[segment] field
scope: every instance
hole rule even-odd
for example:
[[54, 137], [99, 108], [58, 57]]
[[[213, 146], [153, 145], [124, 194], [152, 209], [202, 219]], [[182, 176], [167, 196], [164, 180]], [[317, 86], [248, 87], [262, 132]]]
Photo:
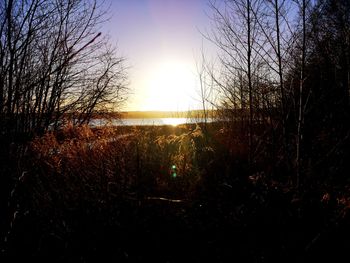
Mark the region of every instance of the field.
[[256, 165], [256, 171], [249, 170], [245, 138], [234, 136], [216, 122], [205, 127], [196, 125], [150, 127], [111, 127], [92, 129], [86, 126], [79, 128], [67, 127], [63, 130], [36, 138], [30, 144], [21, 163], [23, 171], [12, 192], [7, 209], [7, 231], [4, 235], [2, 256], [9, 260], [32, 259], [36, 261], [55, 262], [92, 262], [110, 259], [123, 262], [202, 262], [206, 261], [217, 262], [237, 261], [242, 262], [310, 262], [327, 260], [337, 262], [348, 253], [347, 249], [350, 245], [349, 212], [350, 198], [340, 189], [322, 187], [310, 189], [302, 195], [298, 194], [288, 181], [276, 180], [264, 170], [258, 170], [263, 164]]

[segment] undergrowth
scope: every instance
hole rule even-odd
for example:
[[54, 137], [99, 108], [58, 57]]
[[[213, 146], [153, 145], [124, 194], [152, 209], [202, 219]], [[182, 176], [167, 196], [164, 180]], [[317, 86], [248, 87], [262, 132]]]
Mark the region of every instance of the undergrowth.
[[108, 256], [120, 261], [143, 261], [152, 259], [159, 262], [183, 260], [185, 256], [194, 261], [225, 261], [243, 258], [245, 262], [296, 262], [326, 258], [336, 258], [344, 255], [345, 246], [350, 244], [346, 237], [350, 232], [348, 227], [350, 199], [346, 191], [338, 191], [333, 187], [314, 187], [302, 194], [297, 194], [291, 186], [269, 174], [270, 169], [249, 169], [247, 161], [247, 146], [245, 139], [231, 134], [221, 127], [213, 125], [204, 130], [198, 125], [185, 125], [176, 127], [108, 127], [91, 129], [87, 126], [76, 128], [68, 126], [58, 132], [49, 132], [32, 140], [26, 150], [20, 177], [16, 183], [9, 199], [9, 211], [8, 230], [4, 238], [2, 254], [6, 259], [32, 258], [36, 260], [92, 262]]

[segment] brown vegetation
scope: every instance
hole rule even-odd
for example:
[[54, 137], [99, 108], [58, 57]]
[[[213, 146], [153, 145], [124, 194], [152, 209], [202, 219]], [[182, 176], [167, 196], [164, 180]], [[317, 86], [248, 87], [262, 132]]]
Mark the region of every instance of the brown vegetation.
[[[98, 56], [100, 64], [85, 71], [81, 65], [95, 60], [88, 55], [100, 49], [99, 34], [93, 30], [100, 17], [95, 5], [83, 5], [84, 1], [8, 1], [0, 4], [0, 42], [0, 154], [0, 213], [6, 216], [0, 217], [1, 256], [6, 260], [72, 261], [93, 262], [111, 258], [116, 261], [157, 261], [161, 262], [184, 261], [300, 262], [337, 261], [348, 257], [347, 249], [350, 245], [350, 183], [349, 179], [350, 137], [350, 86], [349, 1], [262, 1], [256, 0], [212, 1], [214, 28], [211, 40], [223, 51], [218, 57], [220, 71], [205, 61], [199, 70], [204, 111], [199, 114], [215, 113], [216, 122], [193, 125], [151, 127], [102, 127], [93, 129], [79, 124], [88, 123], [89, 118], [106, 114], [110, 105], [123, 101], [120, 92], [124, 92], [122, 60], [116, 60], [109, 51]], [[53, 18], [47, 14], [48, 9], [62, 22], [55, 27], [47, 27]], [[71, 25], [66, 20], [70, 14], [74, 17]], [[90, 79], [90, 70], [96, 73], [97, 78]], [[82, 41], [75, 43], [72, 38]]]
[[[265, 163], [257, 163], [254, 173], [248, 162], [248, 147], [247, 138], [240, 138], [239, 133], [234, 136], [221, 122], [207, 125], [208, 132], [204, 133], [200, 126], [196, 125], [174, 127], [170, 126], [152, 127], [111, 127], [92, 129], [87, 126], [77, 128], [69, 126], [57, 132], [50, 132], [33, 140], [30, 144], [22, 167], [23, 172], [11, 194], [9, 227], [4, 246], [7, 258], [20, 259], [19, 250], [37, 260], [50, 260], [54, 258], [60, 261], [74, 260], [95, 261], [105, 257], [110, 257], [124, 261], [142, 261], [154, 258], [158, 260], [179, 260], [187, 256], [194, 260], [204, 260], [208, 258], [213, 260], [246, 259], [249, 263], [264, 257], [268, 262], [281, 260], [288, 262], [326, 257], [331, 259], [337, 252], [336, 258], [345, 255], [344, 245], [348, 244], [349, 197], [346, 193], [346, 186], [341, 190], [328, 185], [310, 190], [302, 196], [296, 195], [288, 183], [279, 178], [273, 178]], [[176, 166], [177, 177], [172, 176], [172, 165]], [[326, 246], [329, 250], [321, 251]]]

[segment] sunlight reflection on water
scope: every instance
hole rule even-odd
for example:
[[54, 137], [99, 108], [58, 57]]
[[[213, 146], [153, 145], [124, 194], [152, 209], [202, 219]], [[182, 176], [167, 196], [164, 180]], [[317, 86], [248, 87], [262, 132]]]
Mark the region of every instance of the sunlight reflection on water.
[[162, 119], [164, 123], [164, 125], [168, 125], [177, 126], [177, 125], [186, 123], [187, 119], [185, 118], [162, 118]]
[[[175, 127], [176, 126], [182, 124], [191, 124], [204, 122], [204, 118], [145, 118], [143, 119], [116, 119], [109, 121], [101, 119], [94, 119], [90, 121], [90, 125], [95, 127], [98, 126], [103, 126], [109, 124], [109, 125], [122, 126], [152, 126], [171, 125]], [[213, 121], [210, 117], [209, 119], [208, 117], [207, 122], [211, 122]]]

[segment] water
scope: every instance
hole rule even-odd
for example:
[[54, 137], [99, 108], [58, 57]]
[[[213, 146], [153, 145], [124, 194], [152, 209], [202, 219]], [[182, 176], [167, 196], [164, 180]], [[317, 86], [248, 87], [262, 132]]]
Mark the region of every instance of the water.
[[[107, 124], [117, 126], [156, 126], [169, 125], [176, 126], [182, 124], [187, 124], [202, 123], [205, 121], [204, 118], [145, 118], [141, 119], [141, 118], [137, 119], [131, 118], [129, 119], [114, 119], [110, 121], [107, 121], [103, 119], [94, 119], [90, 121], [90, 125], [94, 127], [99, 126], [103, 126]], [[207, 118], [207, 122], [211, 122], [214, 120], [211, 118]]]

